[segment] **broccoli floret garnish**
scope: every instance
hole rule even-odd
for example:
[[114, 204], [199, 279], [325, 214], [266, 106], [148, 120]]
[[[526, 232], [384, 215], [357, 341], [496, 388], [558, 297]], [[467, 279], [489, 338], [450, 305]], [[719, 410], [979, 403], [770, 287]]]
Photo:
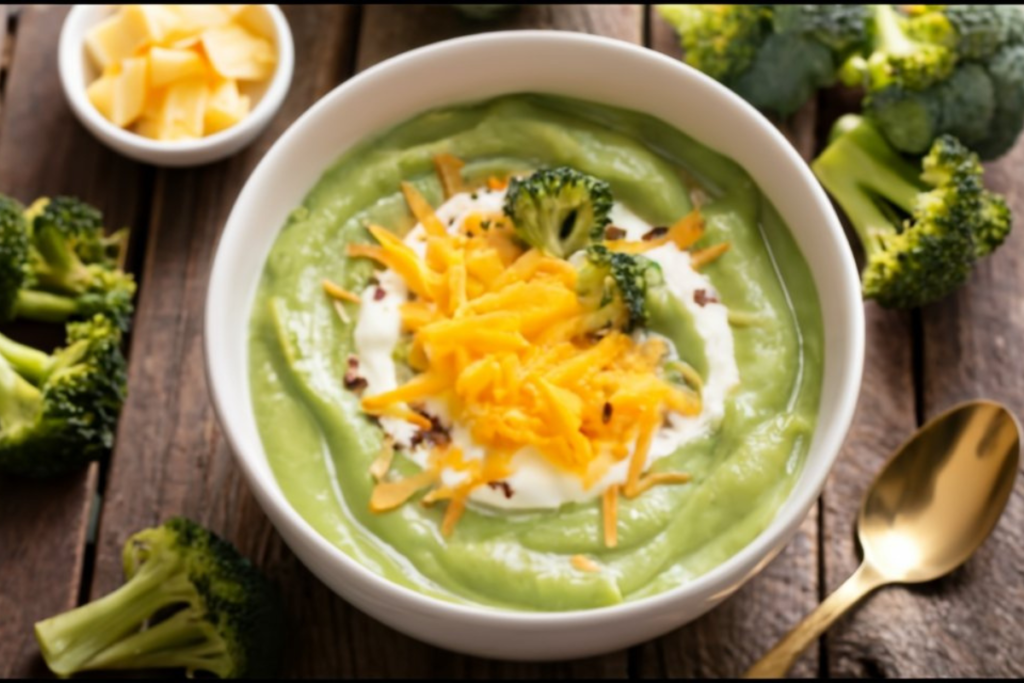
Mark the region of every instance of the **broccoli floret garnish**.
[[[133, 302], [136, 286], [133, 276], [121, 270], [120, 263], [127, 236], [126, 230], [108, 236], [104, 234], [101, 214], [95, 209], [73, 198], [59, 197], [52, 200], [40, 199], [25, 212], [23, 223], [16, 223], [9, 214], [14, 201], [0, 197], [0, 217], [7, 214], [1, 225], [0, 243], [0, 320], [18, 317], [57, 323], [73, 319], [88, 319], [97, 313], [105, 315], [124, 331], [128, 331], [134, 310]], [[17, 238], [18, 226], [24, 231], [24, 238]]]
[[63, 677], [82, 671], [128, 669], [184, 669], [188, 677], [200, 670], [222, 678], [273, 677], [278, 669], [284, 639], [282, 606], [274, 587], [234, 547], [197, 523], [176, 517], [155, 528], [140, 531], [128, 539], [122, 552], [126, 582], [117, 590], [93, 602], [35, 624], [35, 633], [45, 661], [53, 672]]
[[877, 300], [882, 306], [903, 308], [920, 306], [948, 295], [965, 281], [976, 260], [1002, 244], [1011, 227], [1011, 216], [1003, 198], [982, 188], [982, 170], [978, 157], [950, 135], [939, 136], [918, 168], [899, 155], [872, 124], [861, 116], [847, 115], [836, 122], [831, 143], [812, 165], [815, 174], [846, 213], [861, 241], [867, 259], [861, 280], [865, 297]]
[[68, 324], [67, 345], [51, 355], [21, 344], [0, 334], [0, 471], [23, 476], [39, 477], [60, 475], [79, 468], [108, 454], [113, 444], [117, 421], [126, 393], [126, 364], [120, 348], [121, 336], [119, 329], [103, 316], [97, 316], [92, 321]]
[[14, 317], [19, 293], [27, 280], [28, 258], [29, 249], [26, 222], [23, 215], [23, 207], [16, 200], [0, 195], [0, 321], [7, 321]]
[[504, 212], [512, 221], [516, 235], [522, 241], [555, 257], [564, 258], [581, 249], [593, 240], [600, 239], [610, 220], [609, 216], [613, 202], [610, 186], [606, 182], [567, 167], [540, 170], [525, 179], [513, 179], [510, 183], [504, 206]]
[[591, 302], [600, 313], [596, 319], [628, 332], [647, 325], [648, 319], [648, 296], [653, 289], [662, 286], [664, 282], [663, 274], [657, 263], [641, 255], [615, 252], [602, 245], [592, 245], [586, 248], [585, 258], [578, 270], [577, 291], [581, 299]]
[[868, 14], [864, 6], [818, 5], [660, 5], [658, 11], [678, 32], [684, 51], [684, 61], [725, 84], [758, 108], [785, 116], [792, 114], [820, 88], [834, 83], [837, 64], [865, 40]]
[[[987, 64], [987, 72], [991, 79], [993, 87], [993, 92], [997, 94], [993, 114], [984, 124], [987, 134], [971, 145], [982, 159], [994, 159], [1009, 151], [1014, 145], [1024, 125], [1024, 42], [1005, 46], [991, 58]], [[1013, 9], [1017, 15], [1024, 17], [1024, 13], [1017, 7], [1003, 9]]]

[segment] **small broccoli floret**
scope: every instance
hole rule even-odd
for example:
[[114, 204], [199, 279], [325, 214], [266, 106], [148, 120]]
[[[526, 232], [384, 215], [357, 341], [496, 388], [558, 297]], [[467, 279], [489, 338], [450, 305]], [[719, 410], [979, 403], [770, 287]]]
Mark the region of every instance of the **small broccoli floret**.
[[606, 323], [628, 332], [648, 324], [648, 298], [650, 291], [663, 285], [664, 279], [659, 265], [642, 255], [614, 252], [603, 245], [590, 245], [578, 270], [577, 291], [581, 299], [591, 304], [598, 312], [594, 319], [599, 322], [592, 327], [597, 328]]
[[871, 123], [859, 116], [847, 115], [837, 122], [832, 142], [812, 165], [815, 174], [846, 213], [859, 237], [865, 251], [866, 263], [862, 276], [863, 294], [887, 307], [917, 307], [946, 296], [965, 281], [978, 257], [985, 255], [1002, 243], [1010, 229], [1010, 214], [1002, 197], [983, 190], [982, 169], [977, 157], [951, 136], [938, 137], [919, 169], [898, 154]]
[[126, 380], [125, 361], [120, 348], [121, 332], [101, 315], [90, 321], [68, 324], [67, 345], [51, 355], [20, 344], [0, 334], [0, 472], [34, 477], [57, 476], [79, 468], [106, 455], [112, 447], [119, 413], [124, 401]]
[[16, 200], [0, 195], [0, 321], [7, 321], [14, 317], [18, 295], [27, 280], [28, 256], [29, 252], [26, 221], [23, 216], [23, 208]]
[[160, 526], [138, 532], [127, 540], [122, 553], [126, 582], [115, 591], [91, 603], [37, 623], [34, 630], [47, 666], [60, 677], [93, 670], [183, 669], [189, 677], [200, 671], [224, 678], [274, 677], [279, 666], [284, 638], [282, 604], [274, 588], [237, 549], [197, 523], [175, 517]]
[[524, 242], [553, 256], [564, 258], [583, 248], [591, 241], [601, 237], [610, 220], [609, 216], [613, 202], [610, 186], [606, 182], [567, 167], [540, 170], [526, 179], [513, 179], [510, 183], [504, 206], [504, 212], [512, 221], [516, 235]]
[[[993, 90], [997, 95], [992, 116], [985, 124], [987, 135], [975, 142], [970, 143], [982, 159], [995, 159], [1007, 152], [1013, 147], [1024, 125], [1024, 44], [1008, 45], [995, 54], [988, 63], [987, 70], [993, 85]], [[1024, 17], [1024, 12], [1013, 6], [1017, 15]]]
[[863, 6], [818, 5], [663, 5], [658, 7], [660, 13], [678, 32], [684, 51], [684, 61], [725, 84], [760, 109], [787, 116], [799, 109], [819, 88], [829, 86], [835, 81], [837, 61], [865, 41], [867, 13]]
[[794, 113], [821, 88], [829, 86], [835, 81], [835, 65], [832, 54], [827, 46], [802, 36], [787, 36], [772, 33], [763, 43], [758, 53], [758, 57], [749, 69], [731, 83], [729, 87], [759, 110], [775, 112], [784, 117]]
[[835, 53], [840, 54], [858, 46], [865, 40], [870, 13], [866, 5], [772, 5], [773, 25], [776, 33], [806, 36], [827, 47]]
[[1005, 42], [1008, 36], [1009, 24], [1004, 7], [996, 5], [920, 5], [908, 7], [909, 18], [904, 23], [908, 35], [918, 40], [953, 48], [962, 59], [986, 59]]
[[942, 44], [915, 39], [908, 34], [905, 20], [892, 5], [873, 5], [873, 41], [870, 53], [864, 62], [866, 82], [869, 91], [876, 91], [892, 85], [911, 90], [922, 90], [949, 77], [955, 67], [957, 55], [952, 49]]
[[11, 309], [12, 316], [47, 322], [64, 322], [70, 319], [88, 319], [98, 313], [105, 315], [124, 331], [128, 331], [134, 310], [133, 300], [136, 288], [133, 276], [120, 269], [128, 232], [121, 230], [107, 237], [104, 233], [101, 213], [75, 198], [59, 197], [52, 200], [45, 198], [38, 200], [24, 213], [27, 220], [28, 249], [26, 263], [27, 275]]
[[667, 22], [675, 28], [680, 37], [686, 63], [720, 81], [727, 83], [745, 72], [753, 62], [761, 43], [768, 32], [766, 7], [756, 5], [660, 5], [657, 10]]

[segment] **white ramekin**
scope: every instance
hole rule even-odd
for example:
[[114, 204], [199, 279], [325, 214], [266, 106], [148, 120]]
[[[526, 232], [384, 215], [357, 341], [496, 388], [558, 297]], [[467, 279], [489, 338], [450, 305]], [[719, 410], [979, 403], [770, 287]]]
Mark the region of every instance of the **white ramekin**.
[[174, 167], [195, 166], [219, 160], [234, 154], [252, 142], [268, 125], [283, 103], [292, 79], [295, 55], [292, 35], [286, 18], [278, 5], [259, 5], [264, 25], [259, 27], [264, 35], [273, 38], [279, 60], [271, 79], [253, 92], [254, 100], [250, 114], [234, 126], [197, 140], [161, 141], [148, 138], [116, 126], [100, 114], [87, 97], [87, 87], [98, 75], [86, 52], [84, 40], [89, 30], [116, 10], [117, 5], [75, 5], [69, 12], [62, 27], [58, 48], [59, 73], [65, 95], [76, 117], [103, 144], [130, 158], [159, 166]]
[[[208, 294], [205, 325], [206, 362], [214, 404], [246, 479], [266, 513], [293, 551], [328, 586], [360, 609], [400, 631], [433, 644], [474, 655], [510, 659], [548, 660], [579, 657], [612, 651], [658, 636], [698, 617], [729, 596], [770, 561], [791, 538], [819, 494], [851, 422], [859, 389], [863, 362], [864, 324], [858, 274], [836, 213], [804, 161], [768, 120], [722, 85], [673, 59], [618, 40], [558, 31], [514, 31], [459, 38], [408, 52], [368, 69], [325, 96], [296, 121], [260, 162], [236, 201], [217, 250]], [[819, 293], [824, 320], [825, 362], [819, 419], [809, 453], [795, 488], [768, 528], [729, 560], [687, 584], [648, 598], [611, 607], [571, 612], [521, 612], [447, 603], [394, 584], [367, 569], [320, 536], [288, 503], [271, 471], [256, 427], [247, 374], [249, 315], [266, 256], [286, 219], [331, 163], [353, 144], [431, 108], [523, 91], [559, 94], [633, 109], [656, 116], [743, 165], [777, 207], [809, 263]]]

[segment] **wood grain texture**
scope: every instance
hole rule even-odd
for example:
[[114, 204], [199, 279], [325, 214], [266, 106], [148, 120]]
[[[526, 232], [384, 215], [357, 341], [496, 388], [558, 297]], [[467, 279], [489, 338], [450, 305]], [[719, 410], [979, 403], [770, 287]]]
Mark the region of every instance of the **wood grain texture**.
[[[110, 225], [139, 225], [140, 196], [145, 194], [147, 171], [104, 148], [76, 122], [67, 104], [57, 77], [56, 43], [66, 8], [33, 6], [22, 9], [7, 75], [0, 132], [0, 191], [27, 202], [41, 195], [74, 194], [104, 210]], [[90, 509], [97, 486], [98, 468], [94, 465], [80, 473], [53, 480], [30, 482], [0, 476], [0, 676], [30, 676], [44, 671], [32, 632], [32, 623], [74, 606], [78, 598]], [[55, 345], [64, 341], [61, 327], [19, 324], [4, 326], [4, 334], [36, 344]]]
[[[346, 633], [335, 612], [348, 610], [296, 562], [258, 507], [241, 478], [219, 428], [209, 400], [202, 358], [202, 315], [214, 246], [232, 205], [249, 173], [281, 132], [307, 108], [349, 74], [356, 9], [342, 6], [291, 6], [285, 9], [295, 38], [297, 69], [285, 104], [269, 128], [250, 148], [228, 160], [196, 169], [160, 171], [155, 182], [150, 232], [129, 377], [131, 398], [123, 414], [100, 525], [92, 598], [105, 594], [121, 584], [120, 548], [130, 534], [180, 513], [205, 524], [234, 543], [282, 587], [289, 610], [287, 649], [291, 675], [346, 673], [343, 664], [351, 652], [342, 646]], [[304, 669], [299, 662], [311, 662], [314, 670]], [[342, 663], [333, 657], [340, 651]]]
[[635, 5], [561, 5], [546, 4], [517, 6], [491, 21], [473, 20], [462, 16], [453, 7], [441, 5], [370, 5], [365, 7], [356, 68], [361, 70], [397, 54], [438, 41], [462, 35], [496, 30], [537, 29], [576, 31], [602, 35], [636, 43], [642, 42], [643, 14], [641, 8]]
[[[818, 513], [815, 505], [804, 521], [796, 536], [770, 565], [718, 608], [696, 621], [666, 636], [641, 646], [635, 656], [638, 674], [647, 677], [734, 677], [740, 675], [806, 614], [816, 606], [819, 598], [818, 555]], [[788, 121], [775, 121], [777, 125], [804, 158], [810, 159], [815, 150], [813, 133], [817, 104], [813, 99]], [[675, 58], [682, 56], [678, 38], [672, 28], [651, 10], [649, 22], [650, 47]], [[814, 677], [819, 672], [819, 651], [812, 647], [798, 661], [791, 672], [793, 677]]]

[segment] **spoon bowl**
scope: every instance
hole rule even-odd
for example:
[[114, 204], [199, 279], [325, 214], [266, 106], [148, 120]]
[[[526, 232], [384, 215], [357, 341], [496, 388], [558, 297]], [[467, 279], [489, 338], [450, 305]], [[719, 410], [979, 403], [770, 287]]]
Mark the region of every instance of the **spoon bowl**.
[[857, 571], [745, 674], [747, 678], [782, 677], [804, 649], [861, 598], [880, 586], [895, 583], [915, 583], [933, 580], [950, 573], [969, 558], [994, 529], [1011, 494], [1019, 464], [1021, 442], [1019, 424], [1010, 411], [996, 402], [980, 400], [961, 404], [932, 419], [897, 450], [870, 486], [858, 516], [858, 535], [865, 557]]
[[889, 582], [908, 583], [930, 581], [949, 573], [968, 559], [994, 528], [1012, 492], [1019, 461], [1020, 429], [1014, 416], [1000, 404], [987, 401], [975, 401], [952, 408], [929, 422], [900, 448], [870, 486], [858, 516], [858, 533], [865, 560]]

